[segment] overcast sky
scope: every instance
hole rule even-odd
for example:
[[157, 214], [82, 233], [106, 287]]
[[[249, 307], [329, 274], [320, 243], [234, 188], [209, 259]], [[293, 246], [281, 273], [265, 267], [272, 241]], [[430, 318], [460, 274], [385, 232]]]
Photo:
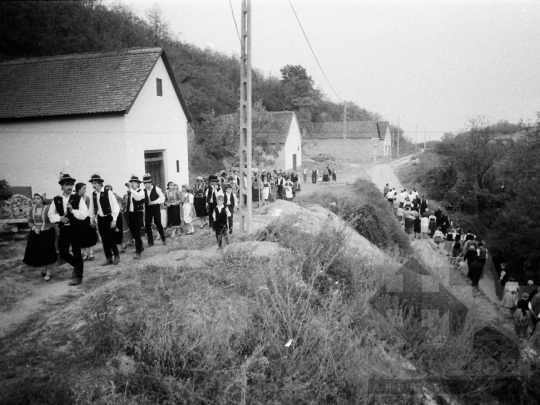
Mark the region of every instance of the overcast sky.
[[[479, 1], [401, 0], [397, 1], [361, 0], [291, 0], [316, 54], [331, 84], [341, 99], [353, 101], [362, 107], [379, 113], [394, 125], [399, 120], [409, 137], [414, 138], [416, 125], [423, 141], [424, 127], [432, 139], [438, 139], [444, 132], [457, 131], [466, 127], [469, 119], [482, 115], [492, 122], [504, 119], [512, 122], [534, 119], [540, 108], [540, 1], [499, 0]], [[255, 68], [278, 76], [280, 68], [288, 64], [302, 65], [327, 97], [334, 101], [340, 101], [326, 81], [309, 48], [287, 0], [252, 0], [252, 63]], [[231, 12], [229, 0], [122, 0], [141, 15], [154, 4], [160, 5], [171, 27], [181, 40], [228, 54], [239, 54], [239, 43]], [[231, 0], [237, 21], [240, 26], [240, 0]]]

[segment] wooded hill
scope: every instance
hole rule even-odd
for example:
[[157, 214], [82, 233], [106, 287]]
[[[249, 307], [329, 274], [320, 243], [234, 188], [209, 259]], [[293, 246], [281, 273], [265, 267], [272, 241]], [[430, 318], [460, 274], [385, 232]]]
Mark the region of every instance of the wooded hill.
[[[220, 144], [219, 140], [210, 142], [197, 138], [198, 134], [212, 134], [208, 129], [198, 130], [210, 117], [233, 113], [238, 109], [240, 75], [238, 58], [206, 49], [201, 49], [179, 39], [169, 28], [166, 17], [156, 5], [146, 11], [146, 19], [141, 19], [127, 6], [120, 4], [105, 6], [101, 1], [84, 0], [65, 2], [0, 2], [0, 61], [26, 57], [36, 57], [85, 52], [99, 52], [125, 48], [159, 46], [166, 50], [168, 57], [194, 119], [195, 138], [194, 155], [206, 154], [218, 159], [236, 153], [237, 148], [233, 145], [221, 155], [214, 150], [205, 150], [210, 145]], [[281, 77], [269, 76], [254, 68], [253, 73], [253, 101], [268, 111], [295, 111], [301, 126], [308, 129], [312, 123], [343, 120], [343, 105], [332, 102], [315, 87], [315, 83], [302, 66], [288, 66], [281, 68]], [[382, 120], [381, 116], [349, 102], [347, 106], [347, 117], [348, 121], [361, 120]], [[401, 143], [402, 150], [407, 147], [408, 142], [403, 137]]]

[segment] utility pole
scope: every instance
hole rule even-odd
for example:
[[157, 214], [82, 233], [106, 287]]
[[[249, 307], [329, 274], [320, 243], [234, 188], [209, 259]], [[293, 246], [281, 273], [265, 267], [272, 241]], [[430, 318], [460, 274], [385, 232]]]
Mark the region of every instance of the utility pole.
[[426, 151], [426, 147], [427, 131], [425, 127], [424, 145], [424, 152]]
[[417, 152], [418, 136], [418, 125], [416, 125], [415, 138], [415, 153]]
[[[240, 230], [249, 234], [252, 229], [252, 91], [251, 68], [251, 0], [241, 0], [242, 4], [241, 25], [241, 43], [240, 92], [240, 148], [239, 146], [241, 179], [240, 190], [240, 200], [239, 204], [240, 210]], [[243, 199], [247, 199], [246, 207], [243, 206]], [[243, 174], [247, 170], [245, 179]]]
[[395, 157], [399, 158], [399, 150], [400, 134], [400, 120], [398, 116], [397, 136], [397, 156]]
[[347, 120], [346, 116], [347, 112], [347, 103], [348, 102], [344, 101], [344, 129], [343, 136], [345, 145], [344, 150], [345, 155], [344, 164], [344, 176], [347, 172], [347, 124]]

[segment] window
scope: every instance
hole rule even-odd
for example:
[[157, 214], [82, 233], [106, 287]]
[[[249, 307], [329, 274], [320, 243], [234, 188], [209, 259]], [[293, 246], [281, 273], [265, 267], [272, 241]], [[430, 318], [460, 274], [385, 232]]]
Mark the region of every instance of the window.
[[162, 87], [162, 79], [157, 78], [156, 81], [157, 96], [163, 96]]

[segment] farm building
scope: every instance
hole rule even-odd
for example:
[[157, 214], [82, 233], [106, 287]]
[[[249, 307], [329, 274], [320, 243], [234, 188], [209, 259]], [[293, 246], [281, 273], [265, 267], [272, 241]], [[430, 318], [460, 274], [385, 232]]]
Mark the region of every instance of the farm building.
[[[266, 155], [262, 154], [262, 158], [274, 162], [265, 166], [254, 161], [253, 165], [261, 168], [291, 171], [292, 170], [298, 170], [302, 164], [302, 137], [298, 121], [295, 112], [287, 111], [279, 112], [267, 112], [271, 117], [270, 121], [261, 132], [257, 132], [256, 125], [253, 126], [253, 138], [258, 139], [269, 144], [270, 148], [276, 148], [277, 156]], [[240, 120], [237, 114], [223, 115], [220, 118], [230, 123], [233, 128], [236, 128], [236, 120]], [[254, 155], [257, 155], [257, 150], [262, 151], [260, 146], [255, 147]]]
[[308, 156], [323, 154], [342, 159], [346, 155], [349, 162], [366, 162], [391, 157], [391, 139], [389, 123], [385, 121], [353, 121], [346, 123], [346, 140], [344, 137], [344, 126], [343, 122], [331, 122], [316, 124], [311, 131], [304, 133], [304, 153]]
[[35, 190], [45, 191], [50, 198], [60, 192], [58, 181], [60, 172], [68, 173], [79, 182], [86, 182], [96, 172], [122, 196], [125, 190], [124, 185], [134, 173], [141, 178], [145, 172], [151, 173], [157, 185], [162, 187], [170, 180], [180, 184], [188, 182], [188, 149], [187, 134], [190, 115], [164, 51], [159, 48], [140, 48], [111, 52], [78, 54], [18, 60], [0, 63], [0, 137], [2, 146], [0, 152], [0, 179], [6, 179], [12, 186], [30, 186]]

